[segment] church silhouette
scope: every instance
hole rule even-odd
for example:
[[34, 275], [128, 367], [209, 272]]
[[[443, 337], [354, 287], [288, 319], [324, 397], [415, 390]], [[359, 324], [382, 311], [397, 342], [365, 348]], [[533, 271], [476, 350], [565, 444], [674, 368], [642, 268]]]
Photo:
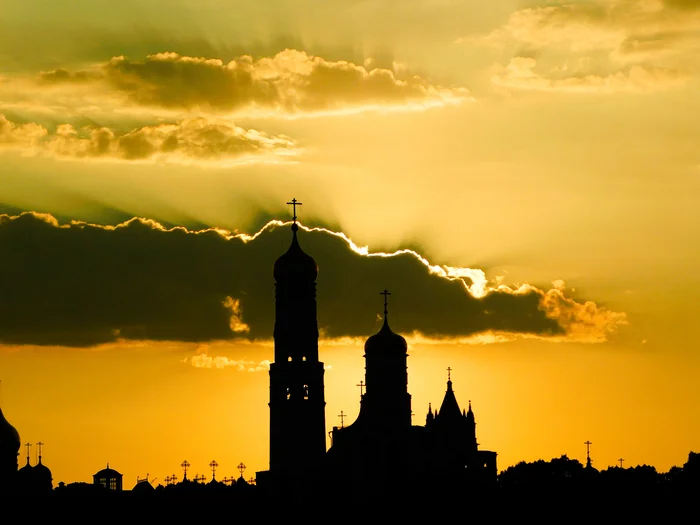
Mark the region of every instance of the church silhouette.
[[454, 393], [449, 367], [446, 393], [439, 409], [434, 410], [429, 406], [424, 427], [412, 424], [411, 396], [408, 391], [407, 343], [404, 337], [392, 331], [388, 318], [388, 291], [384, 289], [384, 317], [381, 329], [365, 341], [365, 379], [361, 384], [361, 407], [356, 422], [331, 428], [331, 447], [326, 452], [326, 435], [324, 381], [324, 363], [319, 361], [316, 286], [318, 268], [314, 259], [300, 247], [296, 209], [301, 203], [294, 199], [289, 203], [294, 207], [291, 246], [274, 264], [275, 294], [274, 360], [270, 367], [270, 469], [257, 474], [258, 485], [264, 489], [283, 491], [303, 491], [309, 488], [350, 491], [359, 486], [365, 491], [374, 487], [410, 488], [441, 487], [489, 486], [497, 483], [497, 452], [479, 450], [476, 437], [476, 422], [470, 401], [468, 410], [461, 410]]

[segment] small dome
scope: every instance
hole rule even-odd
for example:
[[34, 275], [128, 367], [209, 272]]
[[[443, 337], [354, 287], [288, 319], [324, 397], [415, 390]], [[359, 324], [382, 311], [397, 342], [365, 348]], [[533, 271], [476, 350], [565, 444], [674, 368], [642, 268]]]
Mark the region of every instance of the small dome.
[[315, 282], [318, 275], [318, 267], [314, 259], [303, 251], [299, 245], [297, 237], [298, 225], [292, 224], [293, 237], [292, 242], [287, 252], [278, 258], [274, 265], [274, 277], [276, 282], [285, 281], [298, 281]]
[[0, 453], [9, 454], [16, 454], [20, 448], [20, 437], [18, 432], [5, 418], [0, 408]]
[[393, 351], [406, 354], [407, 350], [407, 343], [404, 337], [393, 332], [389, 326], [386, 314], [385, 316], [383, 325], [379, 332], [369, 337], [365, 344], [365, 353], [368, 354], [378, 351], [382, 352]]
[[94, 475], [95, 477], [100, 478], [113, 478], [120, 477], [123, 475], [122, 474], [113, 469], [112, 469], [108, 467], [106, 468], [101, 470]]
[[47, 467], [39, 460], [39, 463], [33, 467], [32, 475], [36, 484], [42, 488], [47, 487], [52, 487], [52, 474], [49, 468]]

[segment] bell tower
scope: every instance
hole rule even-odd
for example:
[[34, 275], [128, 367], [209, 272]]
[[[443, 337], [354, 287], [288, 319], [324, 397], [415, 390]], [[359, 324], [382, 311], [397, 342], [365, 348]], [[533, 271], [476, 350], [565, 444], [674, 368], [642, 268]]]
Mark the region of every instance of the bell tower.
[[294, 198], [290, 203], [293, 207], [292, 241], [288, 251], [277, 259], [274, 266], [275, 290], [274, 361], [270, 366], [270, 474], [278, 479], [286, 479], [312, 472], [319, 468], [326, 452], [324, 377], [324, 364], [319, 361], [316, 292], [317, 265], [313, 258], [305, 253], [299, 246], [296, 208], [302, 204]]

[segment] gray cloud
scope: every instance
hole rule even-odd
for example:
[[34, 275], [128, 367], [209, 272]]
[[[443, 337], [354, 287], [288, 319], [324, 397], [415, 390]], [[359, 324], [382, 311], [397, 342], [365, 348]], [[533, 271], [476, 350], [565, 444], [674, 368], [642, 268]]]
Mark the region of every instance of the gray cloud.
[[[0, 343], [87, 346], [124, 339], [206, 341], [233, 339], [270, 339], [273, 326], [274, 283], [271, 269], [276, 258], [287, 250], [291, 236], [289, 229], [272, 223], [253, 239], [213, 229], [194, 232], [181, 228], [167, 229], [152, 221], [136, 218], [114, 227], [76, 222], [61, 225], [50, 215], [26, 213], [16, 216], [0, 215]], [[560, 283], [548, 292], [526, 284], [518, 288], [482, 283], [480, 271], [428, 265], [417, 253], [406, 251], [392, 256], [360, 255], [343, 236], [324, 230], [300, 231], [301, 246], [315, 258], [320, 268], [318, 283], [319, 325], [325, 337], [366, 337], [378, 328], [376, 319], [381, 310], [380, 290], [386, 287], [392, 291], [391, 315], [393, 328], [404, 333], [418, 333], [431, 338], [455, 338], [492, 333], [557, 338], [574, 338], [600, 341], [626, 321], [623, 314], [610, 311], [591, 302], [580, 302], [568, 297]]]

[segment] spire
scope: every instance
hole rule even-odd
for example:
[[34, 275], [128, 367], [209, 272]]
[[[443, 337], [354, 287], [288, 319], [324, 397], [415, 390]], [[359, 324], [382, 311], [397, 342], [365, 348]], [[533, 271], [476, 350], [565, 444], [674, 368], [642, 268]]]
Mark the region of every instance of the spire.
[[429, 403], [429, 409], [426, 418], [426, 426], [427, 426], [433, 423], [434, 419], [434, 415], [432, 409], [432, 405], [433, 404]]
[[448, 374], [447, 389], [439, 411], [439, 417], [441, 421], [452, 420], [457, 420], [462, 417], [462, 411], [460, 409], [452, 387], [451, 374], [452, 369], [448, 366], [447, 370]]
[[381, 294], [379, 295], [384, 295], [384, 320], [383, 327], [387, 327], [388, 329], [388, 296], [392, 294], [386, 289], [384, 289], [384, 291], [379, 293]]

